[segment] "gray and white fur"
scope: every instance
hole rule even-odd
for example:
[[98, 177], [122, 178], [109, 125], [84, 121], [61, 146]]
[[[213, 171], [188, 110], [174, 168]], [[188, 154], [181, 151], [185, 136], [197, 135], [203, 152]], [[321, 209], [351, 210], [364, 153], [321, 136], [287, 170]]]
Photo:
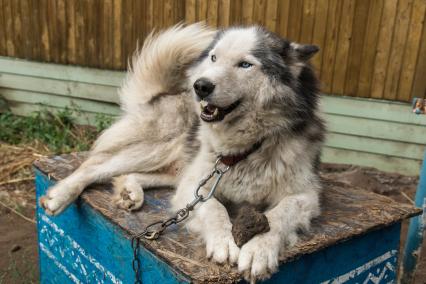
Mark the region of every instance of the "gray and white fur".
[[[223, 177], [213, 198], [196, 207], [187, 224], [189, 228], [200, 235], [205, 242], [207, 255], [215, 262], [236, 264], [247, 280], [265, 279], [277, 269], [280, 251], [297, 242], [297, 230], [308, 229], [312, 219], [320, 213], [319, 195], [321, 188], [317, 170], [325, 129], [318, 108], [318, 82], [308, 60], [318, 51], [318, 47], [290, 42], [260, 27], [237, 27], [215, 32], [199, 24], [177, 26], [147, 39], [141, 51], [135, 55], [132, 68], [120, 93], [124, 113], [120, 120], [103, 133], [96, 142], [87, 160], [71, 175], [54, 186], [40, 201], [47, 213], [55, 215], [63, 211], [89, 184], [114, 178], [117, 206], [131, 210], [141, 208], [143, 201], [143, 187], [174, 186], [178, 189], [172, 201], [173, 210], [183, 207], [194, 198], [193, 191], [199, 182], [213, 167], [218, 155], [236, 155], [246, 152], [256, 144], [261, 143], [259, 148], [229, 170]], [[236, 246], [231, 232], [232, 226], [224, 204], [238, 204], [247, 202], [265, 211], [271, 231], [256, 236], [240, 248]], [[202, 190], [206, 192], [211, 187], [209, 182]]]

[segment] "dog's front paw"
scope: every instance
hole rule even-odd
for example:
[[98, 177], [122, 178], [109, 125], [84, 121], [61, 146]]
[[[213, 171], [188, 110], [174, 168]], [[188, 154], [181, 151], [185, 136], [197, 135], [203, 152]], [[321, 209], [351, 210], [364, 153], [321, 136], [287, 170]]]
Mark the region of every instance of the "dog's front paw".
[[48, 215], [58, 215], [63, 211], [78, 197], [79, 193], [77, 190], [73, 190], [72, 188], [68, 188], [60, 183], [49, 189], [45, 196], [40, 197], [39, 202], [40, 205], [45, 211]]
[[144, 200], [144, 193], [142, 187], [132, 175], [124, 175], [126, 176], [121, 176], [114, 179], [114, 187], [115, 195], [114, 199], [115, 203], [118, 207], [126, 210], [131, 211], [139, 209], [142, 205]]
[[278, 267], [278, 262], [280, 246], [280, 239], [278, 235], [269, 232], [256, 236], [244, 245], [241, 249], [238, 261], [238, 268], [247, 280], [262, 280], [270, 277], [270, 275], [276, 271]]
[[218, 263], [224, 263], [228, 261], [231, 264], [236, 264], [240, 250], [236, 244], [233, 237], [231, 233], [223, 233], [216, 233], [208, 238], [206, 241], [206, 245], [207, 257]]

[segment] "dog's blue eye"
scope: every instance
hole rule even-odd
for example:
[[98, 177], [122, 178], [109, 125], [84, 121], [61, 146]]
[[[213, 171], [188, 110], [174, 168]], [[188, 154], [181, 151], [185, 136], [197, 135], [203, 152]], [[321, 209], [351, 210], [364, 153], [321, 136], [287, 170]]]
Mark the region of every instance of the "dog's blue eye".
[[216, 62], [216, 56], [215, 55], [211, 55], [211, 60], [212, 62]]
[[253, 66], [254, 65], [250, 63], [245, 61], [243, 61], [239, 63], [238, 66], [238, 67], [245, 68], [249, 68]]

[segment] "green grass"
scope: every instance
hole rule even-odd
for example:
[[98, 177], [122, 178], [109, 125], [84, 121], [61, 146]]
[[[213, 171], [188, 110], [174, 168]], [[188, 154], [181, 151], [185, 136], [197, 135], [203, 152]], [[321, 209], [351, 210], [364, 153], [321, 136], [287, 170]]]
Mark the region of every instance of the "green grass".
[[42, 143], [48, 147], [53, 153], [65, 153], [75, 151], [84, 151], [88, 150], [100, 131], [108, 127], [112, 122], [112, 118], [104, 115], [96, 115], [96, 126], [81, 126], [76, 124], [74, 118], [79, 114], [78, 110], [68, 108], [55, 112], [51, 112], [46, 110], [35, 112], [29, 117], [16, 116], [10, 112], [0, 113], [0, 141], [12, 144], [33, 143], [37, 141]]

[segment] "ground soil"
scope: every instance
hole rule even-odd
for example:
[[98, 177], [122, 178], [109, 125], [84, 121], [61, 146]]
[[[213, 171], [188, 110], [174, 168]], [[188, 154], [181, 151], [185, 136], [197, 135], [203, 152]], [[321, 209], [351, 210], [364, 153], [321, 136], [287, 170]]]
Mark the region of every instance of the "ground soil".
[[[34, 185], [31, 179], [31, 162], [38, 157], [49, 153], [41, 147], [13, 146], [0, 144], [0, 278], [0, 283], [38, 283], [37, 240], [36, 228], [34, 223], [35, 201]], [[321, 170], [323, 176], [341, 181], [357, 187], [388, 196], [399, 202], [406, 203], [413, 203], [418, 178], [380, 172], [370, 168], [330, 164], [324, 164]], [[424, 252], [417, 271], [415, 284], [426, 284], [426, 241], [423, 245]], [[406, 234], [407, 226], [405, 221], [401, 237], [403, 246]]]

